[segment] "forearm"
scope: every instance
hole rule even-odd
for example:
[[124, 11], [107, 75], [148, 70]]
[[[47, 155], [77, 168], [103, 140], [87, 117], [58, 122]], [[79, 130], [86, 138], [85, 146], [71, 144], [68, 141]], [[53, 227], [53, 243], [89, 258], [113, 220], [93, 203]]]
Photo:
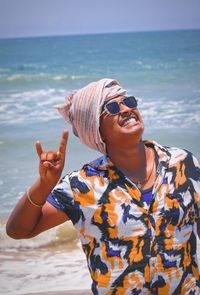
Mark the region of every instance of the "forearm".
[[26, 192], [18, 203], [11, 214], [7, 222], [6, 227], [7, 234], [11, 237], [15, 239], [20, 239], [27, 238], [32, 232], [39, 221], [42, 214], [42, 205], [44, 205], [49, 194], [53, 188], [53, 186], [45, 184], [39, 179], [29, 188], [29, 195], [32, 201], [36, 204], [41, 205], [41, 207], [35, 206], [30, 202], [28, 198]]

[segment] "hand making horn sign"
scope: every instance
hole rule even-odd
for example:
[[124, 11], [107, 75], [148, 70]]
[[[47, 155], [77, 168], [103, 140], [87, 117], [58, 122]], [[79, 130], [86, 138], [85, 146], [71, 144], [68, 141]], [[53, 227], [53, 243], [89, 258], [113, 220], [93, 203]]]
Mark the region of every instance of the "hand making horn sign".
[[59, 180], [63, 169], [64, 167], [66, 148], [68, 139], [68, 131], [64, 129], [62, 136], [59, 148], [56, 152], [56, 150], [52, 151], [43, 151], [41, 143], [38, 140], [36, 143], [36, 148], [40, 161], [39, 168], [39, 172], [41, 180], [42, 181], [48, 185], [54, 187]]
[[39, 177], [33, 185], [31, 186], [20, 200], [14, 209], [7, 223], [7, 231], [9, 235], [16, 239], [26, 238], [30, 238], [35, 236], [46, 230], [47, 230], [64, 222], [69, 219], [66, 214], [50, 205], [47, 201], [48, 196], [60, 179], [62, 171], [64, 167], [66, 149], [68, 138], [68, 131], [64, 129], [59, 147], [57, 151], [43, 151], [41, 144], [38, 140], [36, 143], [36, 149], [40, 160], [39, 167]]

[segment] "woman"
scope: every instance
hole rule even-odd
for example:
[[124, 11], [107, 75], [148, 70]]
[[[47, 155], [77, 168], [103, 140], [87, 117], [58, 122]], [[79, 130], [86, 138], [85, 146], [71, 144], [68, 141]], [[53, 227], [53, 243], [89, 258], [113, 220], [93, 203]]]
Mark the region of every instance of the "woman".
[[144, 126], [135, 98], [127, 94], [117, 81], [110, 79], [104, 79], [92, 83], [67, 97], [65, 105], [58, 106], [59, 112], [63, 115], [64, 119], [72, 124], [74, 134], [85, 144], [103, 153], [102, 157], [65, 176], [59, 181], [64, 166], [68, 132], [64, 130], [58, 151], [43, 152], [40, 142], [35, 143], [40, 162], [39, 177], [19, 202], [13, 211], [7, 223], [7, 234], [16, 239], [31, 238], [46, 230], [62, 223], [70, 219], [79, 233], [80, 238], [86, 257], [92, 280], [92, 293], [97, 294], [200, 294], [200, 281], [196, 253], [196, 244], [197, 230], [200, 237], [200, 169], [197, 160], [190, 152], [176, 148], [164, 147], [152, 141], [142, 141]]

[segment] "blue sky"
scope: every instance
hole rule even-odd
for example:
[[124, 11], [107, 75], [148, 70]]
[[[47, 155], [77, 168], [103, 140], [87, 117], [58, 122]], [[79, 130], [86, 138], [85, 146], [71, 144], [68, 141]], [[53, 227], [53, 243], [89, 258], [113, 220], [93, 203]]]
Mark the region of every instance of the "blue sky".
[[0, 38], [11, 37], [34, 36], [59, 35], [78, 34], [108, 32], [139, 31], [160, 30], [183, 29], [200, 28], [200, 0], [102, 0], [98, 1], [94, 0], [0, 0]]

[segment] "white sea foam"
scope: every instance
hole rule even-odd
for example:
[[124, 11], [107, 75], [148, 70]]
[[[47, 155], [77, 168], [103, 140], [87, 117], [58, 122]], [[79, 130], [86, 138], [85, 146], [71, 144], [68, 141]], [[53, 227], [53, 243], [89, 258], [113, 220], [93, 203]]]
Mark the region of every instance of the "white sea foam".
[[150, 99], [146, 100], [144, 99], [140, 107], [141, 112], [143, 116], [144, 121], [148, 123], [148, 125], [151, 129], [170, 128], [185, 128], [194, 127], [200, 127], [200, 107], [199, 100], [191, 100], [189, 104], [189, 109], [188, 107], [188, 103], [186, 100], [182, 100], [176, 101], [162, 98], [158, 100]]
[[46, 90], [42, 89], [17, 93], [5, 94], [0, 94], [0, 99], [1, 103], [0, 108], [0, 119], [1, 123], [11, 124], [24, 123], [27, 121], [32, 122], [48, 121], [59, 117], [57, 113], [54, 108], [54, 105], [64, 101], [64, 90], [62, 89], [57, 91], [52, 88]]
[[59, 76], [55, 76], [54, 75], [53, 80], [59, 81], [62, 80], [64, 80], [68, 79], [68, 76], [66, 75], [57, 75]]
[[21, 64], [16, 67], [21, 70], [22, 69], [26, 70], [26, 69], [30, 70], [31, 69], [39, 70], [40, 69], [46, 69], [47, 67], [47, 65], [41, 64], [25, 63], [23, 64]]
[[6, 73], [10, 71], [12, 69], [6, 68], [0, 68], [0, 73], [5, 73], [6, 71]]
[[[64, 89], [48, 88], [50, 89], [38, 89], [36, 90], [12, 93], [0, 94], [1, 105], [0, 106], [0, 117], [1, 123], [8, 124], [19, 124], [27, 122], [44, 122], [60, 118], [54, 107], [55, 104], [63, 103], [66, 95], [68, 91]], [[189, 100], [189, 109], [188, 106], [188, 99], [177, 100], [177, 101], [163, 98], [157, 99], [144, 98], [142, 102], [139, 102], [139, 108], [141, 111], [144, 121], [147, 122], [150, 129], [167, 128], [176, 128], [178, 123], [179, 128], [200, 127], [200, 107], [199, 98]]]
[[1, 288], [1, 294], [13, 294], [13, 290], [15, 290], [15, 294], [23, 294], [31, 292], [62, 290], [79, 289], [89, 289], [91, 283], [88, 268], [87, 268], [85, 256], [81, 250], [81, 246], [77, 239], [77, 235], [70, 221], [62, 225], [45, 232], [34, 238], [23, 240], [15, 240], [8, 237], [5, 232], [5, 224], [1, 224], [0, 229], [1, 242], [0, 247], [1, 253], [0, 258]]
[[40, 77], [44, 77], [49, 78], [47, 77], [49, 76], [44, 73], [39, 73], [35, 74], [15, 74], [8, 76], [4, 76], [4, 79], [11, 82], [18, 81], [25, 81], [23, 82], [27, 81], [38, 80], [42, 78]]
[[1, 294], [12, 295], [18, 295], [39, 292], [57, 291], [85, 289], [90, 289], [91, 281], [84, 254], [78, 249], [67, 249], [64, 251], [56, 251], [44, 252], [43, 250], [39, 251], [29, 251], [18, 253], [12, 252], [3, 259], [0, 267], [1, 275]]
[[[43, 72], [33, 73], [22, 73], [10, 74], [5, 71], [2, 71], [2, 73], [0, 76], [0, 82], [3, 83], [21, 83], [42, 82], [42, 81], [49, 82], [55, 81], [78, 80], [82, 80], [86, 78], [88, 78], [84, 75], [66, 75], [64, 74], [56, 75]], [[44, 69], [46, 68], [41, 68]]]

